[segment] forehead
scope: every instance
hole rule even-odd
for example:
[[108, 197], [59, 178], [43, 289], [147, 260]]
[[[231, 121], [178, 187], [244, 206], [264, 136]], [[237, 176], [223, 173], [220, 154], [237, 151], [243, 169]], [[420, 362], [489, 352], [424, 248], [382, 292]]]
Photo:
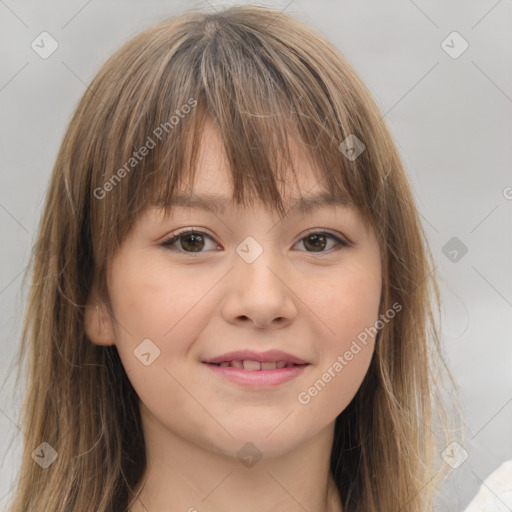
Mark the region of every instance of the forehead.
[[[232, 175], [220, 135], [211, 122], [206, 122], [200, 139], [198, 151], [198, 158], [192, 188], [183, 186], [174, 194], [171, 202], [173, 207], [209, 210], [219, 214], [234, 206]], [[341, 206], [346, 207], [353, 207], [354, 203], [347, 192], [332, 194], [324, 185], [323, 175], [307, 151], [294, 141], [290, 139], [290, 149], [293, 169], [287, 168], [284, 174], [280, 177], [279, 192], [283, 200], [286, 209], [293, 208], [302, 213], [307, 213], [316, 208]], [[247, 199], [247, 203], [255, 203]]]

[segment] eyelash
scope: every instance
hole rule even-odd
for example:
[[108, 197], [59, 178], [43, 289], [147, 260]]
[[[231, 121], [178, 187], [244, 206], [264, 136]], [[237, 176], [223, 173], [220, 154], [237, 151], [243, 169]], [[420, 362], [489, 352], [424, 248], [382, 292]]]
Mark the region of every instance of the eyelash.
[[[214, 238], [202, 231], [194, 228], [186, 228], [171, 235], [160, 244], [162, 246], [174, 252], [180, 252], [191, 257], [196, 257], [205, 252], [205, 251], [195, 253], [180, 250], [172, 247], [173, 244], [179, 240], [181, 236], [188, 234], [198, 234], [212, 239]], [[316, 256], [320, 256], [334, 252], [346, 247], [350, 247], [350, 244], [332, 233], [327, 231], [317, 231], [312, 229], [307, 231], [299, 241], [300, 242], [306, 238], [313, 235], [325, 235], [336, 241], [337, 246], [329, 251], [312, 252], [308, 251], [304, 251]]]

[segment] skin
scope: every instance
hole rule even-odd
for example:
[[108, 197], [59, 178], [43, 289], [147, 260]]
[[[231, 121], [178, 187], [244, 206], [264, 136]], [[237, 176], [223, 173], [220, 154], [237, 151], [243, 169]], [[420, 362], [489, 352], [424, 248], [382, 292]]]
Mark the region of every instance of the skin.
[[[223, 213], [180, 208], [167, 218], [156, 208], [143, 213], [114, 258], [109, 263], [107, 281], [115, 319], [108, 316], [105, 304], [92, 295], [86, 314], [86, 329], [92, 342], [101, 345], [115, 344], [129, 378], [140, 399], [140, 406], [148, 460], [143, 491], [129, 512], [149, 511], [228, 512], [322, 512], [328, 495], [327, 511], [341, 511], [341, 504], [328, 469], [336, 418], [354, 397], [368, 369], [375, 342], [370, 335], [367, 345], [307, 404], [299, 403], [298, 394], [308, 390], [349, 348], [358, 335], [377, 321], [382, 281], [379, 246], [373, 230], [366, 229], [356, 210], [346, 206], [328, 206], [303, 215], [292, 210], [283, 219], [257, 204], [247, 209], [239, 209], [230, 202]], [[269, 350], [275, 347], [311, 363], [301, 375], [269, 390], [243, 388], [217, 375], [200, 361], [237, 349]], [[216, 193], [231, 198], [232, 188], [220, 139], [210, 123], [206, 125], [202, 137], [198, 170], [193, 190], [195, 194]], [[303, 154], [295, 146], [296, 165], [301, 189], [286, 190], [287, 206], [300, 194], [309, 195], [321, 190], [319, 176]], [[165, 238], [188, 226], [206, 233], [200, 255], [186, 256], [192, 245], [186, 236], [174, 244], [175, 251], [160, 245]], [[330, 237], [319, 254], [305, 232], [312, 227], [319, 232], [328, 230], [352, 246], [339, 248]], [[263, 253], [250, 265], [234, 250], [249, 235], [263, 247]], [[141, 341], [148, 338], [160, 349], [160, 355], [147, 367], [133, 353]], [[263, 456], [254, 466], [246, 467], [235, 454], [250, 441]]]

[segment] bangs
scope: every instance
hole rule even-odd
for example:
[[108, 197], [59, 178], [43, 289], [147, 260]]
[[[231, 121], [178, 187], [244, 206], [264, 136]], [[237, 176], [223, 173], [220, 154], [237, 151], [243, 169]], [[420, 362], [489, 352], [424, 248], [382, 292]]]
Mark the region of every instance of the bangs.
[[[188, 127], [184, 128], [183, 141], [179, 146], [162, 146], [161, 152], [155, 154], [154, 169], [157, 169], [147, 191], [150, 206], [164, 209], [166, 214], [171, 214], [177, 194], [193, 197], [193, 188], [198, 169], [198, 156], [206, 124], [210, 123], [219, 135], [228, 166], [232, 190], [232, 202], [245, 208], [260, 201], [265, 207], [282, 215], [286, 214], [283, 195], [293, 187], [291, 180], [295, 182], [296, 189], [300, 189], [296, 169], [297, 162], [307, 160], [314, 174], [314, 184], [311, 188], [318, 186], [334, 200], [343, 200], [343, 203], [353, 203], [342, 184], [336, 183], [330, 187], [325, 183], [325, 175], [318, 163], [321, 153], [316, 152], [299, 136], [297, 123], [285, 108], [280, 111], [258, 115], [254, 113], [238, 120], [227, 119], [222, 123], [212, 114], [211, 107], [203, 98], [199, 100], [196, 112]], [[175, 166], [168, 163], [180, 161], [184, 164]]]
[[[156, 206], [171, 212], [175, 195], [185, 189], [192, 191], [200, 142], [206, 120], [213, 122], [223, 144], [233, 187], [233, 202], [245, 206], [257, 201], [281, 215], [285, 214], [281, 190], [291, 174], [298, 185], [294, 165], [294, 147], [307, 157], [316, 173], [316, 182], [334, 200], [348, 200], [359, 210], [365, 223], [372, 223], [371, 201], [378, 193], [378, 171], [372, 166], [368, 150], [353, 160], [348, 159], [338, 147], [350, 133], [366, 143], [370, 137], [363, 130], [361, 121], [354, 117], [354, 109], [364, 109], [363, 102], [338, 76], [344, 67], [336, 59], [328, 66], [313, 68], [315, 48], [306, 41], [294, 42], [292, 33], [284, 41], [282, 30], [275, 34], [247, 20], [239, 24], [233, 16], [225, 23], [221, 15], [189, 13], [189, 20], [174, 28], [171, 19], [139, 34], [111, 58], [111, 69], [98, 78], [98, 83], [123, 76], [115, 95], [103, 172], [93, 173], [93, 187], [100, 187], [125, 169], [103, 201], [96, 201], [97, 219], [109, 219], [109, 225], [103, 228], [112, 238], [112, 244], [120, 245], [139, 214], [149, 207]], [[350, 115], [346, 102], [352, 105]]]

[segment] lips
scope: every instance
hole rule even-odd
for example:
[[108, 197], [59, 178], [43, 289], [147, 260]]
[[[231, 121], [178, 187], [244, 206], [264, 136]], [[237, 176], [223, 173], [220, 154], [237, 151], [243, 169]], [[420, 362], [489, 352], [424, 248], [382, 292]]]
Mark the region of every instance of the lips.
[[202, 364], [215, 375], [223, 380], [236, 384], [241, 388], [264, 392], [271, 390], [293, 380], [304, 374], [310, 365], [310, 363], [290, 354], [276, 350], [261, 352], [247, 350], [232, 352], [204, 360]]
[[233, 367], [250, 371], [273, 370], [298, 366], [304, 366], [310, 364], [295, 356], [279, 350], [272, 350], [264, 352], [258, 352], [247, 350], [242, 351], [237, 351], [228, 353], [204, 360], [203, 363], [211, 364], [221, 367]]
[[289, 368], [295, 366], [304, 366], [302, 365], [298, 365], [294, 363], [290, 363], [285, 361], [277, 361], [263, 362], [252, 360], [233, 360], [229, 361], [223, 361], [219, 363], [206, 363], [222, 367], [232, 367], [246, 370], [249, 371], [272, 370], [285, 368]]

